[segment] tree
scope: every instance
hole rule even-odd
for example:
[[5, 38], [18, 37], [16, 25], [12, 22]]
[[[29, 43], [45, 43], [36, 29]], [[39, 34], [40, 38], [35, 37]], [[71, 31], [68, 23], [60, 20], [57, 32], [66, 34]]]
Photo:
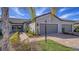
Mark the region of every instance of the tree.
[[51, 7], [51, 16], [56, 14], [57, 8], [55, 7]]
[[7, 7], [2, 7], [1, 10], [2, 10], [2, 14], [1, 19], [2, 17], [1, 21], [2, 19], [2, 32], [3, 36], [2, 43], [2, 51], [8, 51], [9, 49], [9, 25], [8, 16], [8, 12], [9, 8]]
[[35, 29], [36, 33], [34, 34], [38, 34], [38, 27], [37, 29], [38, 24], [36, 22], [35, 16], [36, 17], [35, 7], [29, 7], [31, 17], [31, 21], [34, 22], [35, 22]]
[[35, 22], [36, 13], [35, 12], [35, 8], [33, 7], [29, 7], [29, 9], [31, 17], [32, 22]]

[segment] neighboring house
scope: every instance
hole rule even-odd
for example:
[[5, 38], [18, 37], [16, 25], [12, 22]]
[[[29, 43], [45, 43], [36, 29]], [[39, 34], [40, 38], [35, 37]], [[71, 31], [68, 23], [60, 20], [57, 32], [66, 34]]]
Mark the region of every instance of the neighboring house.
[[77, 27], [79, 27], [79, 23], [75, 23], [74, 25], [75, 29]]
[[[20, 31], [21, 32], [25, 31], [25, 30], [29, 24], [30, 22], [31, 24], [31, 21], [26, 19], [21, 19], [13, 18], [9, 18], [9, 25], [10, 33], [13, 32]], [[0, 21], [0, 27], [1, 29], [1, 24], [2, 24]], [[1, 17], [0, 19], [1, 21]]]
[[[62, 33], [62, 29], [63, 27], [65, 31], [68, 32], [73, 32], [74, 29], [73, 24], [74, 26], [74, 21], [67, 20], [63, 20], [56, 16], [57, 15], [52, 16], [54, 15], [51, 16], [51, 13], [47, 13], [47, 14], [42, 15], [35, 18], [36, 22], [32, 23], [29, 25], [31, 29], [33, 32], [38, 32], [36, 33], [43, 35], [41, 34], [45, 34], [45, 23], [46, 23], [47, 33], [48, 34], [58, 33]], [[47, 21], [48, 22], [46, 22], [46, 21]], [[35, 26], [36, 26], [36, 27], [35, 28]]]
[[76, 21], [74, 24], [74, 26], [79, 26], [79, 21]]

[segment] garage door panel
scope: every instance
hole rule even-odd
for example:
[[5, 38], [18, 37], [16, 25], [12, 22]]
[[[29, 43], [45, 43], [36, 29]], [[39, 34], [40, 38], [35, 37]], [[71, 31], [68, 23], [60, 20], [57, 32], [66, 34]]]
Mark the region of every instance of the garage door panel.
[[62, 27], [62, 29], [63, 27], [65, 31], [68, 32], [72, 32], [72, 25], [67, 24], [63, 24]]
[[[51, 34], [59, 32], [58, 31], [58, 25], [56, 24], [46, 24], [47, 32], [47, 34]], [[45, 24], [40, 24], [40, 34], [45, 34]]]
[[40, 24], [40, 34], [45, 34], [45, 24]]
[[48, 34], [57, 33], [57, 27], [59, 27], [55, 24], [51, 24], [47, 25], [47, 32]]

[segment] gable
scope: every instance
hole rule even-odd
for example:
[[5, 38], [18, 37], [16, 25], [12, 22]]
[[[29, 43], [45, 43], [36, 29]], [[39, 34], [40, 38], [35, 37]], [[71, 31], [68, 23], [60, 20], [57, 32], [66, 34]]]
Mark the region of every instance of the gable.
[[50, 13], [47, 14], [43, 15], [42, 15], [36, 18], [36, 22], [39, 23], [45, 23], [45, 19], [47, 22], [47, 23], [52, 24], [65, 23], [74, 23], [74, 21], [68, 20], [63, 20], [56, 16], [57, 15], [52, 15], [52, 17]]
[[55, 16], [51, 16], [51, 14], [49, 14], [36, 18], [36, 22], [39, 23], [45, 23], [45, 19], [46, 20], [48, 24], [52, 24], [53, 23], [54, 24], [55, 22], [55, 24], [60, 22], [60, 20], [58, 20]]

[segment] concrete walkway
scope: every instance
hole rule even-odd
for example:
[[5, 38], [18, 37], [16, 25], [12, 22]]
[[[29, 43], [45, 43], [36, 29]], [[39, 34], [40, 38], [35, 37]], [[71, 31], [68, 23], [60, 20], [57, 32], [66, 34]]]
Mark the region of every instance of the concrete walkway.
[[37, 51], [41, 50], [41, 49], [36, 42], [36, 38], [30, 38], [25, 34], [27, 33], [22, 32], [24, 33], [20, 33], [20, 37], [19, 35], [20, 39], [20, 41], [25, 43], [29, 43], [30, 47], [31, 47], [31, 51]]
[[28, 39], [29, 37], [25, 34], [27, 33], [21, 32], [19, 36], [20, 38], [21, 43], [22, 42], [27, 41], [28, 43]]
[[[79, 37], [77, 36], [70, 35], [62, 34], [54, 34], [47, 37], [47, 38], [57, 42], [57, 43], [70, 47], [74, 48], [78, 50], [79, 50]], [[36, 41], [40, 40], [44, 40], [46, 38], [43, 36], [39, 36], [41, 37], [36, 38]]]
[[[60, 34], [54, 34], [47, 37], [47, 38], [57, 42], [58, 43], [69, 47], [76, 48], [74, 49], [79, 50], [79, 37], [77, 36], [70, 35]], [[21, 33], [20, 38], [21, 38], [21, 42], [22, 41], [26, 40], [26, 42], [28, 37], [29, 41], [29, 42], [31, 46], [31, 50], [34, 51], [38, 51], [42, 49], [37, 45], [36, 41], [43, 40], [46, 38], [43, 36], [36, 37], [30, 38], [24, 33]]]

